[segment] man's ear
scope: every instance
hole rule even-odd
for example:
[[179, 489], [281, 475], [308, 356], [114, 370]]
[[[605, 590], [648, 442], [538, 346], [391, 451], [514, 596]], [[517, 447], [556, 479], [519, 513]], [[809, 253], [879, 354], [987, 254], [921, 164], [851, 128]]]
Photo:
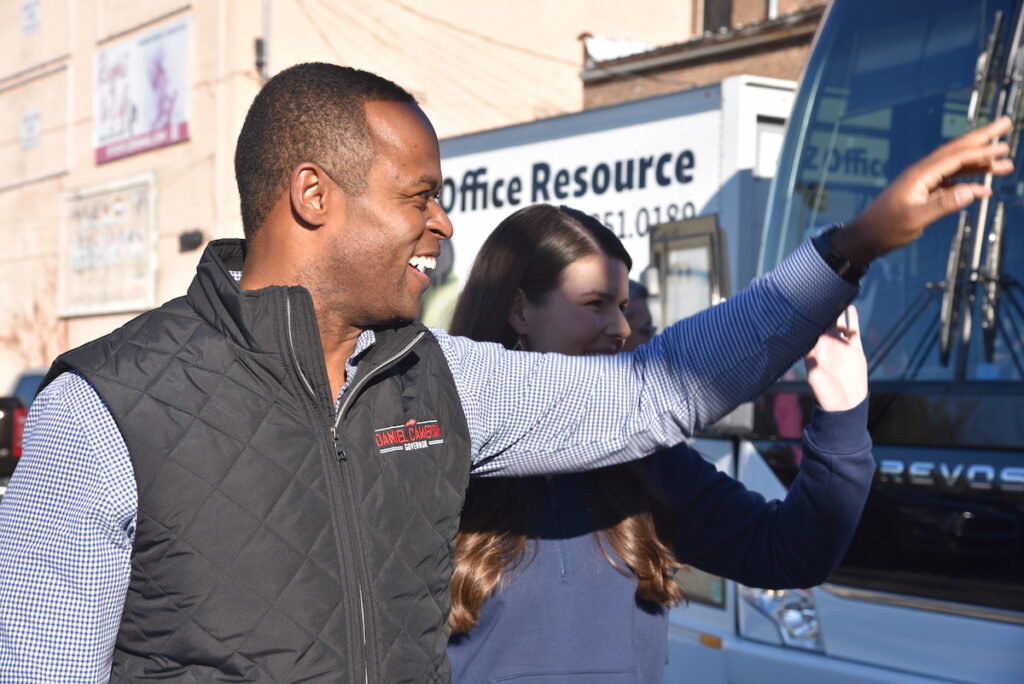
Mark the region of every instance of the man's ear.
[[521, 336], [527, 335], [528, 329], [524, 308], [525, 302], [525, 297], [522, 289], [517, 289], [514, 299], [509, 311], [507, 319], [508, 324]]
[[334, 187], [334, 180], [318, 165], [311, 162], [305, 162], [296, 166], [291, 175], [289, 188], [290, 202], [295, 217], [308, 226], [314, 228], [324, 225], [327, 221], [327, 210], [329, 202], [343, 201], [343, 193], [331, 192]]

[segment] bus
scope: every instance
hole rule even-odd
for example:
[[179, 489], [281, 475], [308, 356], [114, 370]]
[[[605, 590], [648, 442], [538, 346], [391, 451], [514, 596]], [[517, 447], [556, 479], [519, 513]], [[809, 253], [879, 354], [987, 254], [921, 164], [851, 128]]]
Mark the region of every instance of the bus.
[[[834, 0], [822, 21], [795, 98], [770, 195], [761, 242], [759, 272], [770, 270], [816, 229], [855, 217], [904, 168], [945, 142], [1006, 112], [1017, 120], [1010, 140], [1016, 171], [1011, 177], [975, 179], [992, 185], [993, 197], [931, 226], [919, 241], [872, 263], [857, 302], [869, 368], [871, 430], [878, 469], [858, 531], [842, 563], [824, 585], [800, 590], [766, 591], [692, 571], [684, 581], [690, 604], [672, 611], [667, 682], [1024, 682], [1024, 157], [1019, 143], [1024, 77], [1024, 2], [1017, 0]], [[811, 395], [800, 363], [735, 422], [694, 442], [707, 458], [768, 497], [783, 497], [798, 468], [800, 428], [810, 418]], [[659, 249], [656, 231], [652, 240], [652, 261]]]

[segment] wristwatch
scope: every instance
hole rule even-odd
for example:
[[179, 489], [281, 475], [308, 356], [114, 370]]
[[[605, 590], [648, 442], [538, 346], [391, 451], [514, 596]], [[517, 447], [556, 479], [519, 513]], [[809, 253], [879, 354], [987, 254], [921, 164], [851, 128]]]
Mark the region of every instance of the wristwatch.
[[812, 243], [825, 262], [841, 277], [852, 284], [856, 285], [869, 268], [865, 266], [855, 265], [840, 255], [833, 247], [831, 238], [832, 234], [843, 229], [843, 224], [834, 224], [817, 232], [812, 238]]

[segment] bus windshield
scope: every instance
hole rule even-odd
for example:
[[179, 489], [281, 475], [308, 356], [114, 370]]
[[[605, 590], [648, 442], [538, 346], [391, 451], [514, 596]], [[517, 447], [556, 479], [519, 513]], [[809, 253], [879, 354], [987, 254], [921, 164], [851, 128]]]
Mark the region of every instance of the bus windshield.
[[[1018, 21], [1019, 1], [907, 0], [900, 2], [865, 0], [834, 2], [801, 82], [770, 202], [761, 257], [762, 272], [773, 267], [814, 229], [853, 218], [906, 166], [968, 129], [972, 92], [979, 102], [973, 124], [980, 125], [997, 115], [998, 92]], [[967, 265], [956, 293], [946, 292], [949, 255], [961, 218], [955, 215], [933, 225], [919, 241], [873, 263], [858, 302], [872, 380], [986, 383], [1024, 381], [1024, 224], [1024, 163], [1017, 149], [1015, 176], [992, 182], [995, 195], [982, 216], [975, 205], [965, 223], [983, 228], [967, 236]], [[943, 354], [941, 342], [943, 297], [954, 298], [961, 313], [951, 328], [952, 347]], [[977, 88], [978, 58], [989, 50], [990, 76]], [[970, 263], [975, 239], [978, 253], [974, 270]], [[1006, 227], [996, 236], [995, 225]], [[994, 312], [985, 324], [985, 311]]]

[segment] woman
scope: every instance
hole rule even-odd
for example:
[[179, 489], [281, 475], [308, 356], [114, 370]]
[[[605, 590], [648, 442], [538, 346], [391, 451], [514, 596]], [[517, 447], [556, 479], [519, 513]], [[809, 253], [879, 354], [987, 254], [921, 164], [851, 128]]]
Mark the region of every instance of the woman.
[[[457, 543], [449, 651], [454, 682], [527, 681], [535, 684], [571, 681], [660, 682], [666, 658], [667, 608], [685, 598], [673, 575], [685, 564], [762, 588], [805, 587], [822, 582], [840, 560], [860, 516], [874, 466], [866, 429], [866, 368], [854, 312], [851, 307], [849, 326], [826, 332], [807, 358], [808, 378], [819, 406], [805, 435], [802, 471], [784, 502], [767, 502], [712, 466], [683, 444], [639, 461], [586, 473], [524, 479], [472, 478]], [[453, 317], [449, 332], [528, 351], [573, 354], [611, 354], [619, 352], [630, 330], [624, 316], [631, 259], [617, 238], [597, 220], [571, 208], [535, 205], [516, 212], [500, 224], [480, 250]]]

